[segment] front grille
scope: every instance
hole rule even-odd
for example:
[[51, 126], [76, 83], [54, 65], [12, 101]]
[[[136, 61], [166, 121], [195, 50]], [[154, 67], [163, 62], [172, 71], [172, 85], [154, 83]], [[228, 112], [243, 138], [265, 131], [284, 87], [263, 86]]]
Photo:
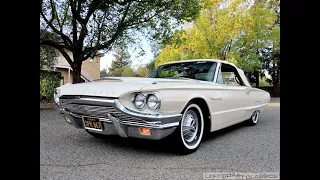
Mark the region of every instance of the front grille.
[[91, 105], [73, 104], [65, 104], [64, 106], [64, 110], [71, 113], [78, 115], [88, 116], [92, 117], [96, 117], [107, 118], [108, 113], [109, 114], [117, 118], [122, 122], [129, 122], [138, 124], [147, 122], [143, 120], [142, 119], [130, 116], [123, 113], [114, 107], [112, 106], [95, 106]]
[[79, 115], [91, 116], [98, 117], [106, 117], [108, 113], [111, 114], [115, 114], [119, 113], [115, 108], [111, 106], [107, 107], [101, 106], [83, 105], [79, 104], [65, 104], [64, 107], [65, 111], [73, 113]]

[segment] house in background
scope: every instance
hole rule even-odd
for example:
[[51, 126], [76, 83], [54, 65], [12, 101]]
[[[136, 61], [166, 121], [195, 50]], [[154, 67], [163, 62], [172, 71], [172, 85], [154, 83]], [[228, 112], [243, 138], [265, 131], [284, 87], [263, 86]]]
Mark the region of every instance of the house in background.
[[[103, 55], [102, 53], [98, 53], [93, 59], [91, 58], [88, 59], [82, 62], [81, 78], [83, 82], [90, 82], [96, 79], [100, 79], [100, 58], [104, 56]], [[53, 66], [50, 69], [54, 71], [60, 72], [62, 77], [61, 81], [61, 85], [67, 84], [68, 83], [72, 83], [73, 79], [72, 74], [72, 69], [69, 64], [63, 56], [63, 55], [59, 53], [59, 56], [55, 58], [55, 62]], [[69, 55], [72, 59], [72, 55], [71, 52], [68, 52]]]

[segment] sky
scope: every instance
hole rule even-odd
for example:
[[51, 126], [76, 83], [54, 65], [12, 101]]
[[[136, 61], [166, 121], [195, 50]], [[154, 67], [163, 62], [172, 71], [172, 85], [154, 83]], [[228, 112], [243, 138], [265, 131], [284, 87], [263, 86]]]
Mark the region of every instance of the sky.
[[[140, 65], [146, 64], [150, 62], [151, 61], [153, 57], [153, 52], [152, 54], [151, 48], [149, 44], [144, 37], [141, 37], [142, 50], [143, 48], [145, 52], [145, 53], [143, 56], [137, 57], [138, 55], [138, 51], [135, 51], [133, 47], [128, 49], [129, 53], [130, 53], [132, 62], [131, 66], [134, 68]], [[111, 65], [111, 63], [114, 58], [113, 54], [115, 53], [111, 51], [107, 53], [100, 59], [100, 70], [107, 68], [108, 69]]]

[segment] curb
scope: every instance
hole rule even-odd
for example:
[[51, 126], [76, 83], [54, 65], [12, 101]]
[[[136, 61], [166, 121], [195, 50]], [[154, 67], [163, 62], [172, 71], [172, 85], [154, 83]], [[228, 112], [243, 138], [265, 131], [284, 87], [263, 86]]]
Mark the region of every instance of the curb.
[[54, 103], [40, 103], [40, 110], [45, 109], [54, 109]]
[[268, 106], [280, 107], [280, 98], [278, 97], [274, 97], [272, 98], [271, 98], [269, 103]]
[[274, 102], [280, 102], [280, 98], [278, 97], [271, 97], [270, 99], [270, 103], [271, 101]]
[[268, 106], [275, 107], [280, 107], [280, 103], [269, 103]]

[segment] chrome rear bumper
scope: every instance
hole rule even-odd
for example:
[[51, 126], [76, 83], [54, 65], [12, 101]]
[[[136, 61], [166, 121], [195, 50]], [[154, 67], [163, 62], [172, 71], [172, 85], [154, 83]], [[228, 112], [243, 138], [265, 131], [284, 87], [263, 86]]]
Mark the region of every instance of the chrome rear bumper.
[[[143, 114], [131, 111], [124, 107], [117, 99], [97, 98], [88, 98], [66, 99], [62, 98], [57, 108], [65, 117], [67, 116], [70, 121], [67, 122], [78, 128], [84, 129], [83, 120], [81, 119], [85, 116], [99, 118], [102, 125], [102, 131], [98, 131], [90, 129], [87, 131], [108, 135], [112, 135], [116, 134], [122, 137], [130, 137], [148, 139], [161, 139], [167, 136], [173, 132], [179, 124], [182, 114], [172, 115], [148, 114]], [[141, 134], [139, 128], [144, 127], [151, 129], [151, 135], [145, 135]]]

